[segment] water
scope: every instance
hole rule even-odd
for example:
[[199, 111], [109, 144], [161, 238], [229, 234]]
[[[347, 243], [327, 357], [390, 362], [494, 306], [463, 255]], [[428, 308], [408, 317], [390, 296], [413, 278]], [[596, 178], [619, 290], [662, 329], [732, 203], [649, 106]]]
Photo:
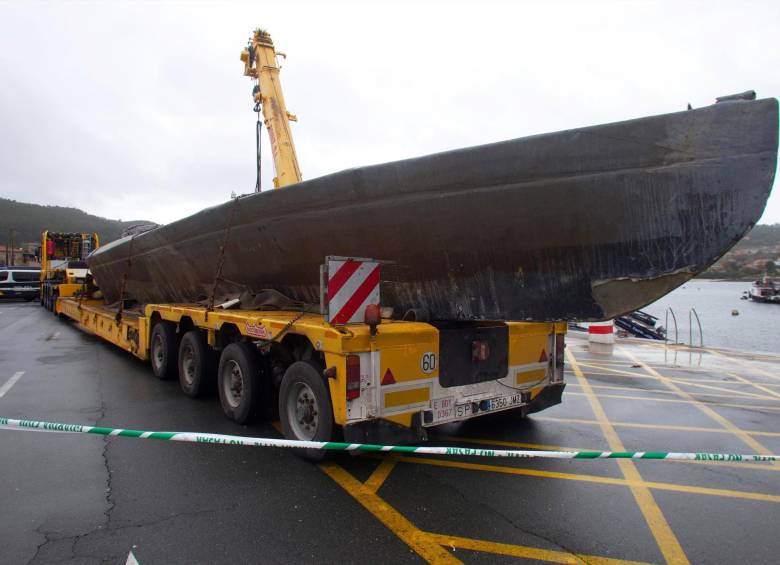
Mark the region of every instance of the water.
[[[757, 352], [780, 353], [780, 304], [763, 304], [740, 299], [741, 294], [750, 288], [751, 282], [726, 282], [695, 279], [689, 282], [642, 310], [660, 318], [657, 324], [664, 325], [665, 311], [669, 306], [673, 309], [677, 319], [680, 343], [689, 343], [689, 310], [694, 307], [701, 321], [705, 346], [720, 347]], [[699, 345], [698, 327], [694, 316], [693, 321], [693, 344]], [[668, 337], [674, 340], [674, 327], [670, 314], [669, 321]], [[731, 314], [735, 309], [740, 313], [737, 317]]]

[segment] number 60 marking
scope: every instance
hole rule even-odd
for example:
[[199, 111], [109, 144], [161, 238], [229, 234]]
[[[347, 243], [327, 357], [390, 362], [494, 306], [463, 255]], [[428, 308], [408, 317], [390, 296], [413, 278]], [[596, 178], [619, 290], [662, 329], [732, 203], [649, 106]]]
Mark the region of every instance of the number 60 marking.
[[437, 361], [436, 354], [432, 352], [427, 352], [422, 355], [421, 360], [421, 370], [426, 374], [430, 374], [435, 370], [437, 365]]

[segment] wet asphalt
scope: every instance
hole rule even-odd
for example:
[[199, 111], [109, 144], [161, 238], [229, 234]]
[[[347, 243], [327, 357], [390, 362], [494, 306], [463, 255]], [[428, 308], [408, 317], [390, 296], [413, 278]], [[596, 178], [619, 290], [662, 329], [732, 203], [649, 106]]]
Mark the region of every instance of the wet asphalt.
[[[631, 463], [641, 478], [626, 483], [626, 470], [614, 461], [571, 461], [417, 457], [384, 458], [337, 456], [325, 467], [314, 465], [285, 450], [190, 444], [92, 436], [0, 430], [0, 563], [126, 563], [131, 552], [138, 563], [417, 562], [434, 559], [480, 563], [616, 559], [659, 563], [681, 557], [693, 563], [774, 563], [780, 550], [780, 467], [767, 464], [700, 464], [642, 461]], [[609, 449], [610, 428], [628, 450], [705, 451], [740, 453], [780, 453], [780, 359], [622, 344], [610, 353], [595, 350], [574, 334], [568, 342], [582, 376], [569, 365], [563, 404], [524, 420], [503, 414], [436, 429], [431, 444], [515, 448], [556, 446], [586, 449]], [[190, 431], [280, 437], [270, 422], [239, 426], [224, 418], [217, 398], [193, 400], [182, 395], [176, 381], [157, 381], [145, 364], [31, 303], [0, 301], [0, 387], [22, 371], [0, 399], [0, 416], [138, 429]], [[594, 399], [606, 418], [599, 422]]]

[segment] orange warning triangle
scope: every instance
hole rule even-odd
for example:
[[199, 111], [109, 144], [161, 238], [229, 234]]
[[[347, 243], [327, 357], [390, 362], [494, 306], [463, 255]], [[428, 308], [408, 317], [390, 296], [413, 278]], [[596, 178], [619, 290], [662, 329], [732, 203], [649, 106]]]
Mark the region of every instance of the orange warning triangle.
[[389, 367], [385, 373], [383, 379], [382, 377], [381, 385], [387, 385], [393, 384], [397, 383], [392, 372]]
[[539, 363], [543, 363], [548, 361], [548, 357], [545, 350], [543, 349], [540, 356], [539, 361]]

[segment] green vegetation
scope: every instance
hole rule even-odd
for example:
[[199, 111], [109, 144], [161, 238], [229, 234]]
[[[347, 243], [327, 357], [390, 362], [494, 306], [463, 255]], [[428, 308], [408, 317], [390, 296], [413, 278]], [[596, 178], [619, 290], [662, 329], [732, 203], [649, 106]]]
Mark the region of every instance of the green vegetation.
[[775, 247], [780, 245], [780, 223], [774, 224], [764, 224], [756, 225], [734, 248], [734, 250], [747, 249], [759, 249], [763, 247]]
[[75, 208], [56, 206], [48, 206], [19, 202], [8, 199], [0, 198], [0, 243], [7, 245], [10, 241], [10, 231], [14, 231], [13, 237], [15, 246], [20, 246], [29, 242], [39, 242], [43, 230], [67, 232], [97, 232], [103, 244], [119, 238], [122, 231], [130, 226], [142, 223], [149, 223], [142, 220], [134, 221], [112, 220], [89, 214], [81, 210]]

